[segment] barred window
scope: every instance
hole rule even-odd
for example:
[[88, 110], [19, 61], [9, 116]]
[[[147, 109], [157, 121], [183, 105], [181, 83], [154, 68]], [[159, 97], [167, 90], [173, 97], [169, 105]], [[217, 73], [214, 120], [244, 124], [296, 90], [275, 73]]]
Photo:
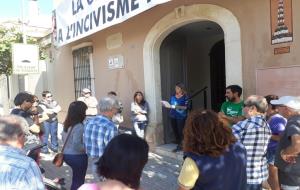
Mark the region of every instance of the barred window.
[[75, 96], [76, 99], [81, 96], [81, 90], [84, 88], [88, 88], [92, 90], [93, 92], [93, 83], [94, 81], [92, 67], [92, 56], [93, 48], [90, 46], [86, 47], [84, 47], [79, 49], [73, 50], [73, 60], [74, 76]]

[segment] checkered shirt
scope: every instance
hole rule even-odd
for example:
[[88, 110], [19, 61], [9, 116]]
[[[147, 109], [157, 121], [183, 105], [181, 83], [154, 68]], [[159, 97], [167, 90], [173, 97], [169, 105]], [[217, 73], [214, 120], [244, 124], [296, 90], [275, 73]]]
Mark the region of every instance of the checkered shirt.
[[86, 150], [86, 154], [87, 153], [89, 157], [96, 158], [100, 158], [102, 155], [105, 148], [111, 139], [117, 135], [117, 129], [114, 123], [108, 118], [104, 116], [100, 115], [94, 117], [87, 120], [84, 125], [85, 125], [84, 134], [84, 142]]
[[34, 160], [27, 156], [26, 156], [24, 151], [20, 149], [11, 146], [5, 145], [0, 145], [0, 190], [15, 190], [19, 189], [26, 190], [43, 190], [45, 189], [41, 174], [40, 169]]
[[250, 118], [233, 125], [232, 129], [235, 136], [245, 147], [247, 152], [247, 184], [260, 184], [268, 178], [267, 162], [266, 157], [266, 152], [267, 148], [271, 135], [271, 131], [269, 126], [263, 116], [259, 115], [258, 116], [254, 116]]

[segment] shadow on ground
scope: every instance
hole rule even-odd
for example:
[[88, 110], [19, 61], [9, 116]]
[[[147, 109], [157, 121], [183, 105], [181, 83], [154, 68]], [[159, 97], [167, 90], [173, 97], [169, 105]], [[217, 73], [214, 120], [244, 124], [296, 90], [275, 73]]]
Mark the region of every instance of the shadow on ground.
[[[149, 159], [143, 171], [141, 182], [141, 188], [144, 190], [159, 190], [166, 189], [170, 190], [177, 189], [177, 177], [178, 177], [181, 164], [181, 161], [168, 157], [152, 153], [149, 153]], [[49, 154], [42, 154], [41, 159], [41, 164], [45, 171], [44, 176], [50, 179], [60, 178], [64, 178], [65, 184], [62, 186], [66, 189], [70, 189], [72, 174], [71, 168], [65, 164], [60, 168], [56, 167], [52, 164], [52, 160], [54, 156], [54, 152]], [[91, 173], [92, 173], [90, 168], [88, 168], [86, 178], [87, 183], [91, 177]]]

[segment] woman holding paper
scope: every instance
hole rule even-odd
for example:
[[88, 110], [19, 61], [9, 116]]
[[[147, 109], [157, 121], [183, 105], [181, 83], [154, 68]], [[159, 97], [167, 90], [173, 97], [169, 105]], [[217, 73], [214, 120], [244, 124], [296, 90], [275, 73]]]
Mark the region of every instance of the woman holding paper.
[[182, 149], [183, 131], [183, 130], [187, 116], [188, 106], [188, 97], [185, 90], [183, 83], [177, 83], [175, 87], [175, 93], [170, 99], [170, 114], [169, 114], [171, 121], [171, 125], [176, 139], [177, 147], [172, 151], [175, 152], [179, 151]]

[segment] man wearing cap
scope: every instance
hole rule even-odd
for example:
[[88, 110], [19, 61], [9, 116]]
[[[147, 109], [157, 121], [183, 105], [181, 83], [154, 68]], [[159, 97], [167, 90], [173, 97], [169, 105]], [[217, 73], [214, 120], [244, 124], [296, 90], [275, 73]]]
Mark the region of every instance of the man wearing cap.
[[266, 155], [267, 148], [271, 135], [271, 131], [267, 122], [265, 118], [265, 114], [268, 107], [268, 103], [264, 97], [255, 95], [251, 95], [245, 100], [243, 111], [246, 118], [248, 118], [243, 121], [241, 121], [236, 124], [232, 126], [233, 133], [238, 140], [245, 146], [247, 154], [247, 186], [246, 190], [261, 190], [263, 181], [267, 180], [268, 176], [267, 162]]
[[290, 96], [284, 96], [276, 100], [272, 100], [271, 103], [273, 105], [277, 105], [279, 113], [283, 116], [288, 119], [288, 121], [284, 132], [283, 133], [279, 143], [275, 158], [275, 164], [278, 168], [279, 181], [281, 185], [281, 190], [300, 190], [300, 160], [299, 156], [300, 150], [300, 97]]
[[96, 98], [91, 95], [91, 90], [87, 88], [83, 88], [85, 89], [82, 89], [82, 96], [77, 99], [78, 101], [82, 101], [83, 102], [87, 105], [88, 109], [86, 111], [86, 116], [90, 117], [92, 116], [96, 116], [97, 114], [97, 108], [98, 102]]

